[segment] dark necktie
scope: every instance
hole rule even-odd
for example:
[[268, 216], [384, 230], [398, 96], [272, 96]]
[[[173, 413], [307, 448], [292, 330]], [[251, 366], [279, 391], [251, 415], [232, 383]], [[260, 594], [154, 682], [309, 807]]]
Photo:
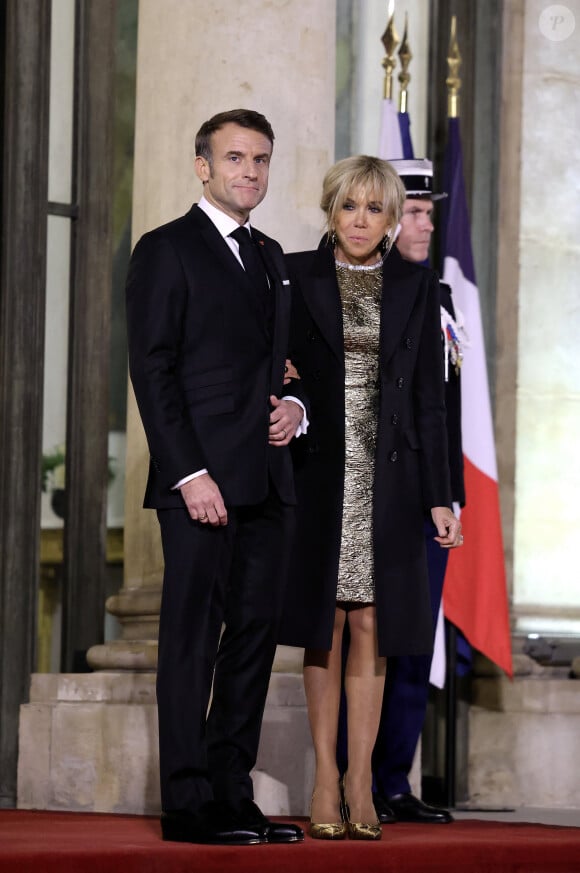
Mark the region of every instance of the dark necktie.
[[254, 288], [262, 294], [268, 294], [269, 288], [267, 274], [263, 261], [257, 246], [248, 230], [244, 227], [240, 226], [228, 235], [237, 241], [239, 245], [239, 253], [245, 270]]

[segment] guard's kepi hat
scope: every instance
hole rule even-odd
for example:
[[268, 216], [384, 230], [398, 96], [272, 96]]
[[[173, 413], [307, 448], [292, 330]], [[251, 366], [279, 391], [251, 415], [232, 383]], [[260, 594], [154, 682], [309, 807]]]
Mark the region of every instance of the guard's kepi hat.
[[424, 158], [420, 159], [394, 159], [389, 161], [400, 177], [406, 189], [407, 198], [428, 199], [434, 201], [442, 199], [448, 196], [447, 193], [433, 193], [433, 165], [430, 160]]

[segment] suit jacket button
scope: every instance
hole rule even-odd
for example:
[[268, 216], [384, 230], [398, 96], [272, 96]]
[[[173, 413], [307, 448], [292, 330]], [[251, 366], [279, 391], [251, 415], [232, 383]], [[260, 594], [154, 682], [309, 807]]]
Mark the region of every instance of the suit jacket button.
[[396, 386], [398, 389], [402, 389], [404, 385], [404, 377], [400, 376], [402, 377], [398, 377], [396, 381]]
[[398, 454], [396, 450], [394, 450], [390, 453], [389, 458], [389, 460], [392, 462], [396, 462], [398, 458]]
[[316, 333], [312, 330], [308, 330], [307, 333], [307, 339], [310, 341], [315, 341], [316, 339]]
[[399, 422], [399, 416], [397, 413], [393, 413], [392, 417], [391, 418], [391, 424], [393, 425], [397, 425]]
[[412, 348], [413, 344], [412, 338], [408, 337], [405, 340], [405, 347], [410, 350]]

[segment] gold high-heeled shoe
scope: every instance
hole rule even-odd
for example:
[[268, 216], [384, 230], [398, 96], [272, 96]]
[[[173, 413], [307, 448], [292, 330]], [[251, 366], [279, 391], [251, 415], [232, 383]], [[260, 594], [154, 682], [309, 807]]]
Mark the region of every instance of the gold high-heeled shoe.
[[[312, 821], [312, 802], [314, 799], [314, 793], [313, 791], [310, 810], [310, 823], [309, 834], [313, 839], [328, 840], [340, 840], [345, 839], [347, 832], [347, 826], [342, 818], [340, 822], [332, 823], [317, 823]], [[342, 815], [342, 799], [341, 801], [341, 817]]]
[[362, 840], [373, 841], [381, 839], [382, 835], [382, 830], [379, 820], [375, 823], [354, 822], [350, 821], [350, 811], [345, 798], [344, 775], [339, 782], [341, 797], [341, 814], [346, 824], [350, 838], [354, 840]]

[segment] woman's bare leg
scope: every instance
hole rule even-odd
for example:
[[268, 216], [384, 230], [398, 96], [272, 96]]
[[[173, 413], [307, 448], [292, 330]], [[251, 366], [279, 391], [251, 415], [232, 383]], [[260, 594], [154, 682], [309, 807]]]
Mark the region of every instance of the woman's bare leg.
[[376, 823], [377, 818], [372, 799], [372, 775], [371, 758], [378, 731], [383, 697], [386, 671], [386, 659], [378, 656], [376, 613], [374, 605], [350, 610], [348, 616], [350, 635], [350, 644], [346, 663], [344, 683], [347, 703], [348, 769], [345, 780], [346, 794], [350, 810], [350, 820], [354, 822]]
[[336, 759], [336, 750], [340, 696], [341, 692], [342, 638], [346, 615], [344, 609], [336, 608], [332, 645], [331, 652], [306, 649], [304, 657], [304, 680], [308, 711], [315, 755], [315, 767], [314, 792], [311, 814], [312, 822], [332, 823], [341, 821], [338, 785], [339, 774]]

